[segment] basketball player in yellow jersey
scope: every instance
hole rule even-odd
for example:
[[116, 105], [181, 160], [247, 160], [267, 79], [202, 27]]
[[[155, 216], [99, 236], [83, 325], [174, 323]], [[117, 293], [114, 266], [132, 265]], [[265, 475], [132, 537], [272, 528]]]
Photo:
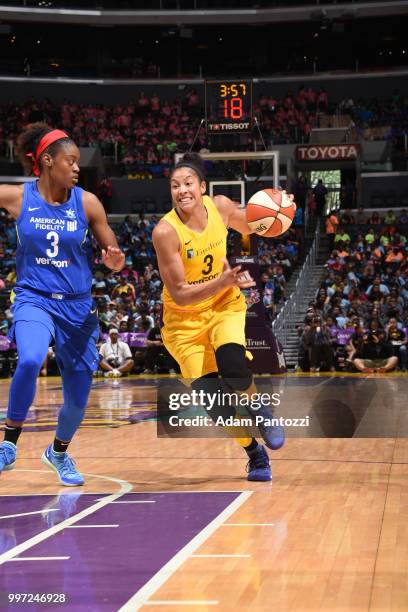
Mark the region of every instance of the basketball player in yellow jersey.
[[[253, 388], [252, 375], [245, 358], [245, 328], [246, 306], [245, 299], [240, 289], [255, 286], [254, 282], [247, 272], [243, 273], [240, 266], [231, 268], [226, 259], [226, 240], [229, 227], [243, 234], [253, 233], [247, 223], [244, 211], [238, 209], [232, 200], [219, 194], [212, 199], [205, 195], [206, 186], [202, 161], [197, 154], [188, 153], [175, 166], [170, 178], [173, 209], [163, 217], [153, 231], [153, 243], [157, 254], [160, 273], [164, 283], [163, 298], [163, 322], [162, 335], [165, 346], [178, 363], [184, 378], [193, 380], [191, 388], [216, 393], [226, 388], [230, 391], [251, 393]], [[238, 443], [245, 449], [249, 457], [248, 470], [248, 480], [269, 481], [271, 477], [269, 457], [264, 447], [243, 430], [248, 437], [237, 438]], [[266, 444], [271, 448], [280, 448], [284, 440], [281, 428], [277, 435], [276, 428], [265, 427], [260, 430]], [[216, 420], [217, 412], [212, 408], [210, 416]], [[230, 415], [235, 416], [235, 410], [230, 406]], [[225, 408], [221, 413], [225, 417]]]

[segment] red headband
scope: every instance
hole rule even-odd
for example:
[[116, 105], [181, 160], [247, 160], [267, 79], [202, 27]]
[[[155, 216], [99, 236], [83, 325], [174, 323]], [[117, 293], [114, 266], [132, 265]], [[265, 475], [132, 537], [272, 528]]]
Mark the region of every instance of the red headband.
[[61, 130], [56, 129], [49, 132], [42, 137], [37, 147], [35, 154], [31, 153], [26, 154], [26, 156], [32, 158], [33, 162], [33, 172], [35, 176], [39, 176], [40, 174], [39, 160], [42, 153], [52, 144], [58, 140], [69, 137], [65, 132]]

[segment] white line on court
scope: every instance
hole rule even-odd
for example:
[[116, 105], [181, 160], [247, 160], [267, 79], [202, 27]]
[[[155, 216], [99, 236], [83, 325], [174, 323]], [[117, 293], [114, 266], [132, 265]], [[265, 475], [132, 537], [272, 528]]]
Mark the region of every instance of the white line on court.
[[192, 557], [190, 558], [249, 558], [252, 556], [249, 554], [194, 554], [190, 556]]
[[13, 518], [19, 517], [46, 513], [60, 510], [57, 508], [53, 508], [55, 509], [49, 509], [34, 511], [23, 513], [16, 514], [3, 516], [0, 516], [0, 520], [4, 519]]
[[156, 503], [156, 500], [125, 500], [121, 501], [115, 501], [109, 503], [111, 504], [141, 504], [152, 503]]
[[[112, 477], [92, 474], [86, 474], [84, 475], [114, 482], [120, 485], [120, 492], [109, 495], [104, 499], [94, 504], [80, 512], [66, 519], [60, 523], [42, 532], [9, 550], [0, 555], [0, 565], [13, 558], [25, 551], [63, 530], [67, 527], [88, 516], [107, 505], [111, 501], [115, 500], [132, 490], [132, 485], [126, 481]], [[32, 472], [47, 472], [44, 470], [24, 470], [22, 469], [17, 471]]]
[[214, 600], [150, 600], [143, 605], [160, 605], [169, 606], [180, 605], [195, 606], [214, 605], [218, 605], [220, 601]]
[[[121, 501], [113, 501], [109, 503], [111, 504], [141, 504], [152, 503], [156, 503], [156, 500], [125, 500]], [[100, 500], [96, 500], [94, 501], [98, 501]]]
[[16, 557], [12, 558], [7, 562], [28, 561], [40, 561], [61, 560], [66, 560], [70, 559], [70, 556], [54, 556], [50, 557]]
[[[180, 494], [193, 493], [191, 494], [200, 493], [235, 493], [239, 494], [248, 492], [245, 489], [244, 491], [235, 489], [231, 490], [223, 490], [217, 491], [206, 489], [208, 490], [195, 490], [186, 489], [182, 490], [163, 490], [155, 491], [147, 490], [143, 491], [143, 494]], [[129, 495], [140, 495], [142, 492], [133, 492]]]
[[275, 526], [275, 523], [225, 523], [221, 526], [225, 527], [234, 526], [238, 527], [257, 526]]
[[[54, 497], [61, 494], [61, 486], [56, 492], [48, 493], [22, 493], [4, 494], [0, 494], [0, 499], [4, 497], [36, 497], [43, 496]], [[107, 496], [110, 493], [92, 492], [81, 492], [81, 496], [90, 495], [103, 495]], [[22, 470], [14, 469], [13, 472], [20, 471], [29, 471], [46, 473], [46, 470]], [[77, 493], [72, 491], [71, 490], [71, 494], [68, 490], [65, 494], [64, 490], [64, 494], [68, 495], [72, 494], [73, 495]], [[94, 501], [99, 501], [98, 499]]]
[[70, 528], [74, 529], [83, 528], [115, 528], [119, 527], [119, 524], [93, 524], [79, 525], [75, 524], [73, 525], [67, 525], [66, 529]]
[[[140, 609], [143, 605], [149, 605], [149, 599], [172, 575], [220, 526], [226, 520], [252, 495], [252, 491], [246, 491], [240, 493], [229, 505], [189, 542], [171, 559], [142, 587], [120, 608], [118, 612], [135, 612]], [[156, 605], [178, 605], [170, 603], [168, 600]], [[199, 605], [197, 602], [184, 605]], [[214, 601], [211, 605], [217, 605], [218, 601]], [[216, 493], [223, 492], [218, 490]], [[183, 605], [182, 601], [179, 605]], [[207, 490], [206, 493], [211, 493]], [[155, 605], [151, 602], [150, 605]]]

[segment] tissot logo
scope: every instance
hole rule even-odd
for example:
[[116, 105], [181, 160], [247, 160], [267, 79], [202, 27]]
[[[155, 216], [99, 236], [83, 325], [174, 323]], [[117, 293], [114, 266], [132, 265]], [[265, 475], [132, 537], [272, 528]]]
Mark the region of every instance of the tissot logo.
[[211, 131], [224, 131], [245, 130], [249, 130], [250, 126], [250, 122], [242, 122], [240, 123], [209, 123], [207, 128]]

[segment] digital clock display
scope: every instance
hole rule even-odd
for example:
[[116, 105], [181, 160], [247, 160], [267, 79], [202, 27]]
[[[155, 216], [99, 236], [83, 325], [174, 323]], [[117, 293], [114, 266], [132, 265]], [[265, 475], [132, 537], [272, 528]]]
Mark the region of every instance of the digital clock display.
[[248, 80], [238, 80], [236, 81], [206, 81], [206, 128], [208, 133], [218, 134], [223, 133], [237, 133], [248, 132], [252, 130], [252, 81]]

